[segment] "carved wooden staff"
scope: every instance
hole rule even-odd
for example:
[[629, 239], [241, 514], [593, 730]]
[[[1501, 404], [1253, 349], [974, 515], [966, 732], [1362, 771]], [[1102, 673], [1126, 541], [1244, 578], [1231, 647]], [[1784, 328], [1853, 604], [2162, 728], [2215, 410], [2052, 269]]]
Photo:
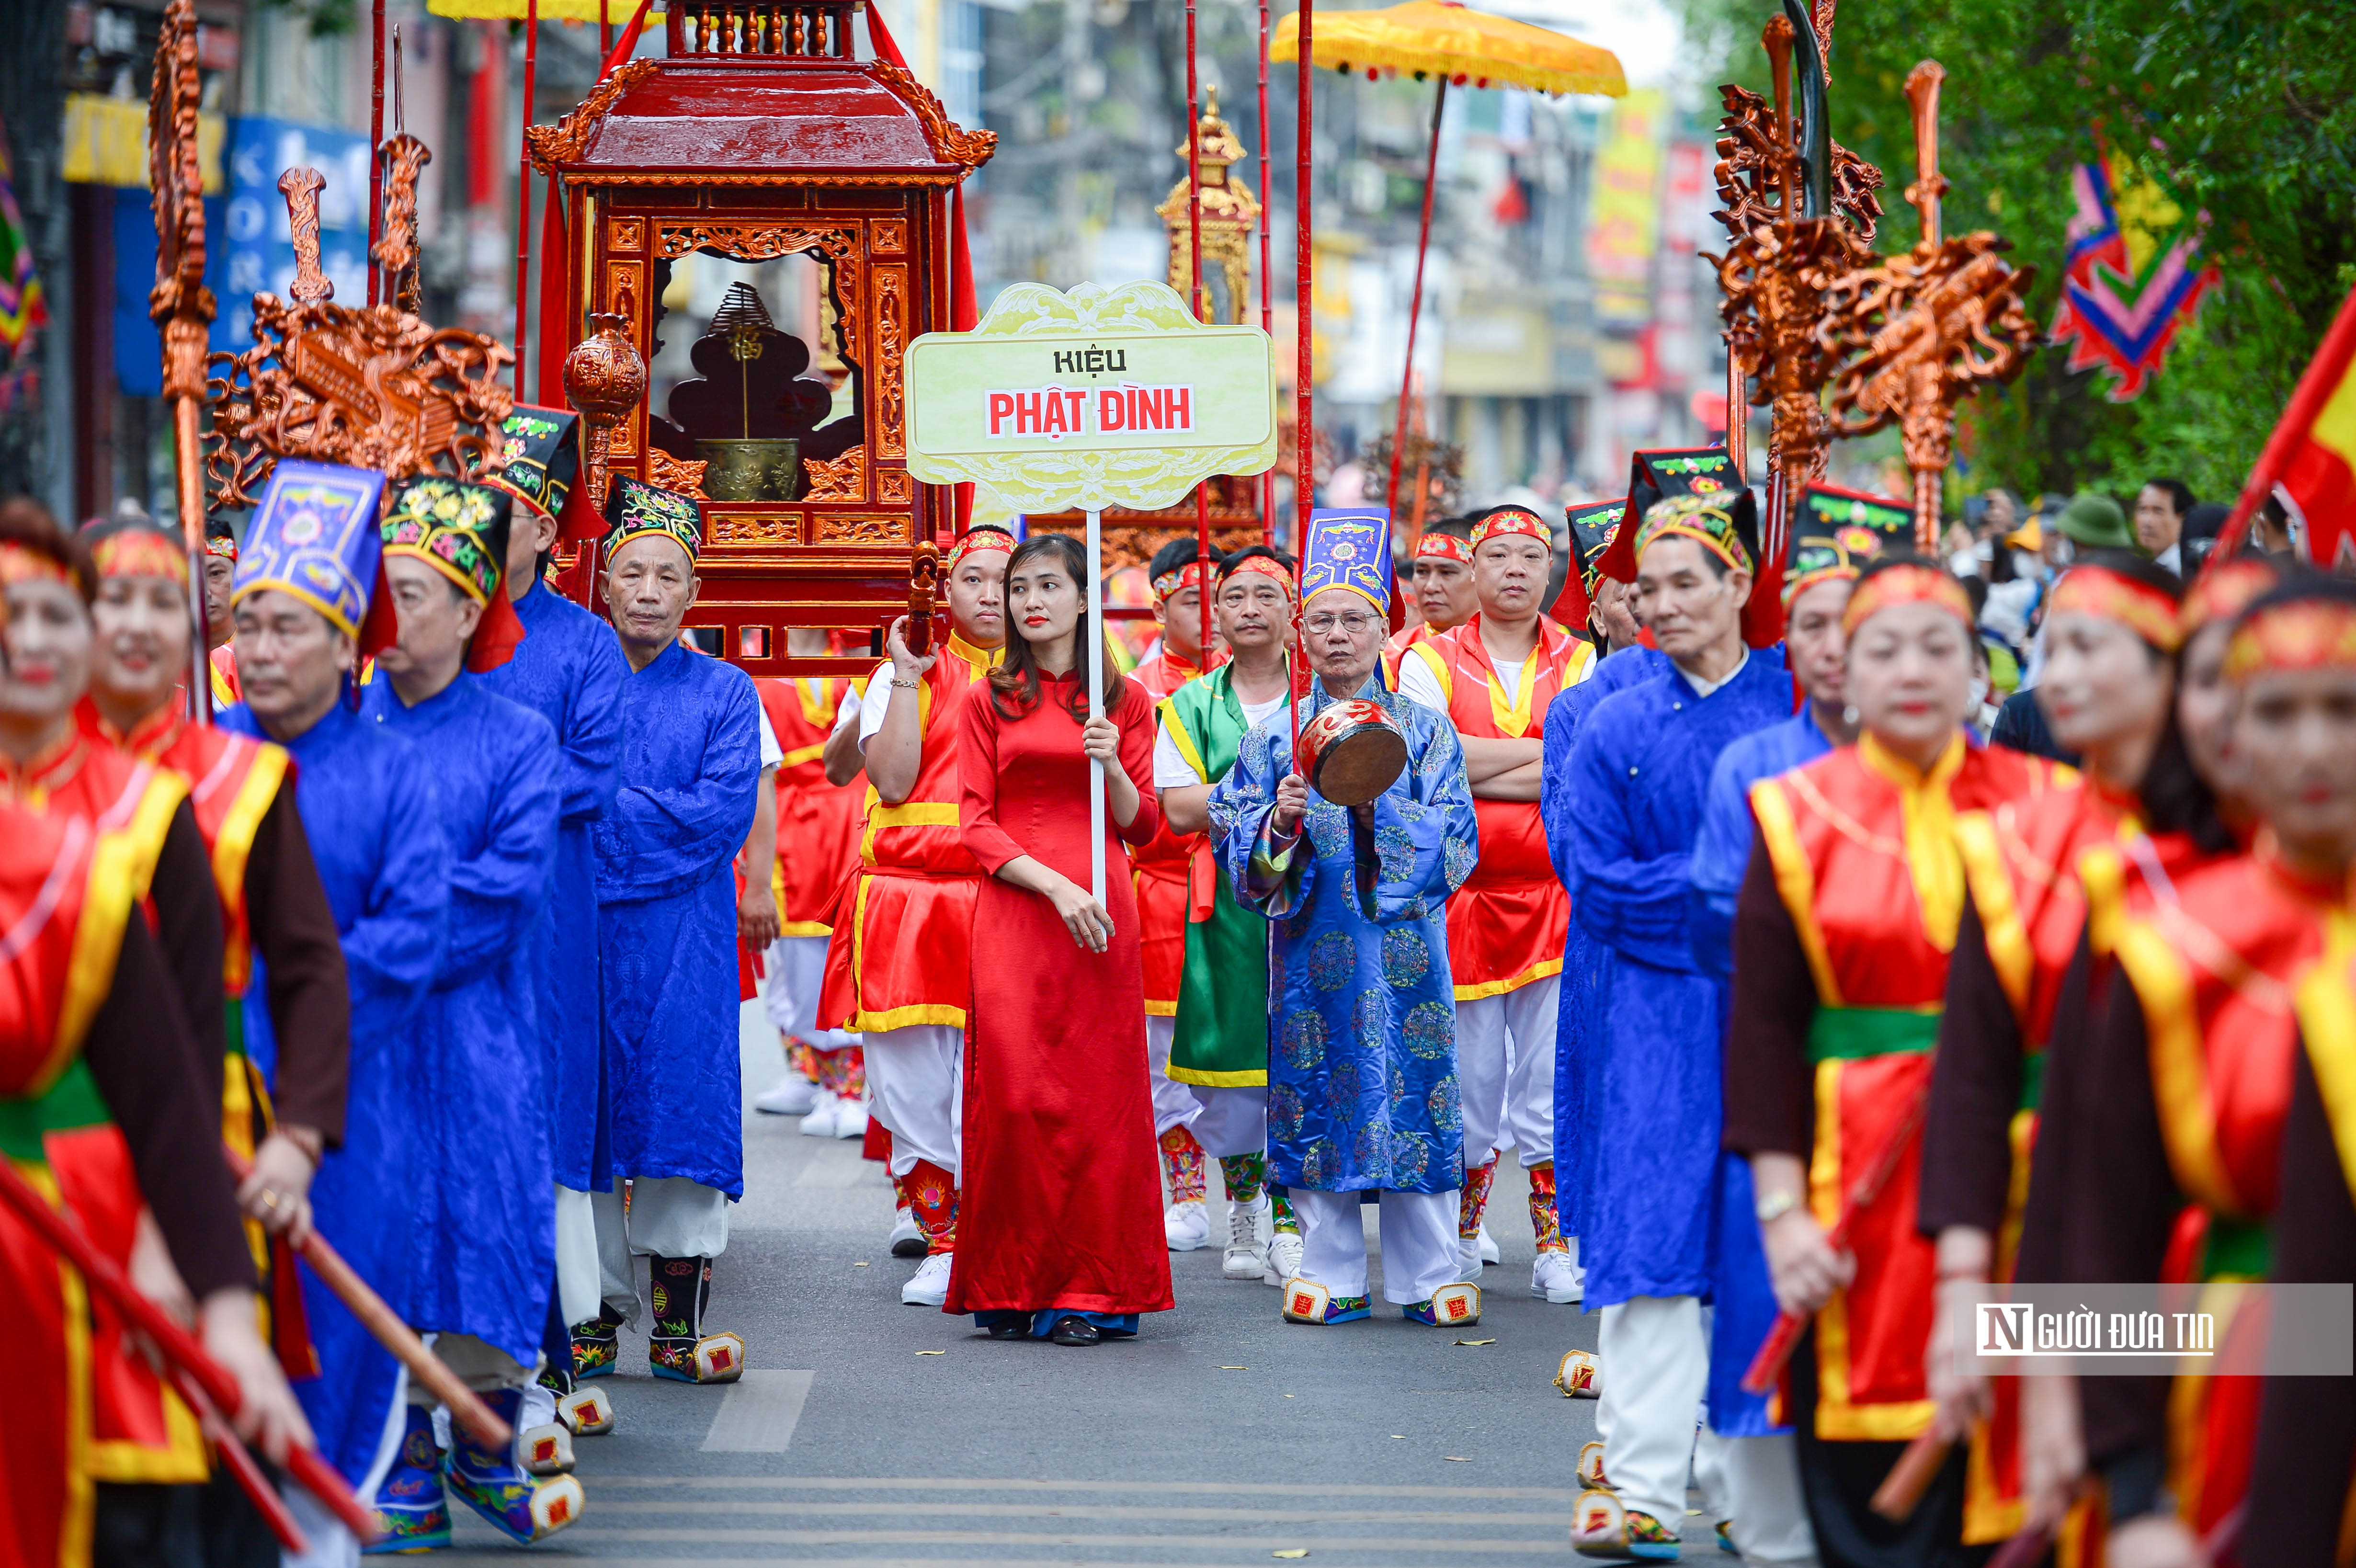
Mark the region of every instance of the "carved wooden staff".
[[207, 390], [205, 375], [209, 326], [216, 313], [214, 298], [204, 283], [206, 240], [198, 132], [201, 91], [197, 60], [197, 20], [194, 0], [172, 0], [163, 20], [151, 91], [150, 119], [150, 176], [158, 254], [149, 308], [162, 339], [162, 393], [173, 413], [177, 512], [188, 560], [192, 656], [187, 687], [189, 713], [199, 724], [211, 722], [210, 681], [203, 677], [210, 656], [204, 574], [206, 517], [203, 451], [198, 412]]
[[1910, 73], [1905, 88], [1913, 111], [1917, 146], [1916, 176], [1905, 194], [1922, 217], [1922, 239], [1909, 253], [1841, 279], [1832, 291], [1823, 338], [1843, 363], [1831, 392], [1834, 434], [1856, 437], [1898, 422], [1912, 479], [1916, 546], [1927, 553], [1936, 552], [1943, 506], [1943, 474], [1952, 458], [1955, 409], [1984, 384], [2017, 377], [2037, 336], [2021, 305], [2034, 269], [2014, 270], [2000, 255], [2008, 242], [1987, 230], [1948, 240], [1943, 233], [1940, 199], [1948, 184], [1938, 169], [1937, 117], [1943, 67], [1925, 59]]

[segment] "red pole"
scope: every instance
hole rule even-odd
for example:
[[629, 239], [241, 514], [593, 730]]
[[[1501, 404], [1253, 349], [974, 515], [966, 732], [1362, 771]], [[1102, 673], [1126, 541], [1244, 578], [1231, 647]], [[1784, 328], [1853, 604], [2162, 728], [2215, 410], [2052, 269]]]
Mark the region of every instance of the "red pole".
[[1414, 354], [1436, 186], [1436, 166], [1448, 77], [1443, 73], [1439, 77], [1432, 117], [1419, 243], [1407, 341], [1407, 348], [1386, 497], [1395, 516], [1402, 504], [1398, 492], [1408, 431]]
[[[1299, 10], [1296, 178], [1296, 414], [1297, 471], [1295, 508], [1296, 554], [1303, 554], [1314, 501], [1315, 463], [1313, 416], [1313, 240], [1312, 177], [1314, 61], [1312, 27], [1313, 0], [1301, 0]], [[1288, 702], [1297, 758], [1300, 702]]]
[[[526, 361], [527, 310], [530, 253], [529, 212], [531, 189], [531, 169], [527, 135], [519, 132], [519, 158], [518, 211], [515, 351], [515, 398], [519, 403], [525, 398], [524, 368]], [[532, 123], [535, 88], [538, 23], [538, 0], [527, 0], [526, 43], [522, 94], [521, 125], [526, 133]]]
[[[378, 153], [384, 140], [383, 120], [385, 35], [385, 0], [372, 0], [370, 144], [369, 200], [369, 249], [372, 260], [381, 237], [382, 167]], [[369, 268], [368, 304], [372, 306], [380, 302], [380, 269], [372, 264]]]
[[[1184, 11], [1188, 114], [1186, 139], [1189, 203], [1191, 307], [1199, 321], [1208, 321], [1211, 312], [1206, 281], [1204, 276], [1201, 229], [1200, 133], [1196, 11], [1194, 0], [1186, 0]], [[1199, 572], [1204, 581], [1199, 595], [1207, 602], [1212, 588], [1208, 579], [1211, 553], [1206, 486], [1199, 481], [1194, 490]]]
[[612, 26], [610, 16], [610, 0], [600, 0], [599, 9], [601, 36], [600, 55], [601, 60], [610, 57], [613, 47]]
[[[1269, 158], [1270, 145], [1269, 84], [1269, 19], [1268, 0], [1260, 0], [1258, 17], [1258, 104], [1259, 190], [1264, 202], [1259, 237], [1260, 251], [1258, 274], [1262, 332], [1272, 333], [1271, 246], [1272, 188]], [[1275, 474], [1272, 468], [1261, 481], [1264, 544], [1274, 547]]]

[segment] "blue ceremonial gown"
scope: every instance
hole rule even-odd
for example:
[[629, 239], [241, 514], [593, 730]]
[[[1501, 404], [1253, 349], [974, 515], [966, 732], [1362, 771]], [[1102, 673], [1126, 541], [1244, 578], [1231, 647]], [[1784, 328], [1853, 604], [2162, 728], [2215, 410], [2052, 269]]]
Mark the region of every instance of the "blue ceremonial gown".
[[615, 633], [605, 621], [536, 581], [513, 606], [528, 635], [506, 664], [480, 677], [492, 691], [539, 712], [554, 728], [560, 748], [561, 815], [553, 880], [535, 940], [536, 1001], [544, 1052], [544, 1085], [556, 1183], [580, 1192], [607, 1186], [611, 1098], [602, 1091], [601, 958], [593, 826], [612, 803], [617, 784], [621, 684], [627, 672]]
[[[1303, 838], [1277, 862], [1268, 860], [1264, 832], [1279, 782], [1292, 769], [1289, 722], [1256, 725], [1242, 741], [1237, 764], [1210, 794], [1209, 811], [1223, 868], [1239, 901], [1271, 917], [1274, 944], [1268, 1123], [1273, 1179], [1288, 1187], [1326, 1191], [1449, 1192], [1462, 1185], [1462, 1118], [1455, 1052], [1453, 990], [1446, 943], [1445, 901], [1471, 871], [1477, 855], [1477, 827], [1459, 741], [1447, 718], [1385, 689], [1377, 677], [1357, 695], [1382, 704], [1408, 736], [1408, 767], [1376, 803], [1372, 834], [1357, 825], [1354, 814], [1311, 793]], [[1313, 683], [1303, 724], [1332, 700]]]
[[[1566, 1238], [1583, 1234], [1586, 1183], [1591, 1179], [1591, 1140], [1585, 1138], [1585, 1051], [1602, 955], [1574, 918], [1568, 928], [1561, 984], [1558, 988], [1555, 1110], [1558, 1220]], [[1583, 682], [1560, 692], [1550, 704], [1545, 721], [1541, 806], [1553, 867], [1576, 902], [1575, 875], [1569, 841], [1570, 760], [1586, 718], [1603, 699], [1666, 670], [1670, 661], [1656, 650], [1638, 645], [1604, 656]]]
[[382, 675], [364, 689], [361, 719], [408, 739], [435, 784], [436, 808], [450, 848], [448, 944], [418, 1023], [403, 1086], [412, 1120], [415, 1185], [408, 1199], [416, 1214], [405, 1318], [417, 1330], [472, 1334], [531, 1367], [542, 1342], [554, 1266], [553, 1180], [542, 1086], [532, 942], [549, 891], [557, 836], [559, 758], [554, 731], [546, 720], [462, 672], [444, 690], [410, 708]]
[[[1730, 933], [1738, 896], [1747, 870], [1754, 827], [1748, 793], [1751, 784], [1811, 762], [1834, 748], [1815, 720], [1813, 704], [1804, 704], [1798, 714], [1727, 744], [1710, 773], [1700, 827], [1691, 859], [1688, 914], [1691, 944], [1697, 965], [1725, 988], [1731, 981]], [[1756, 1218], [1756, 1198], [1748, 1158], [1721, 1150], [1717, 1195], [1711, 1361], [1707, 1393], [1713, 1430], [1729, 1436], [1750, 1436], [1782, 1431], [1768, 1417], [1766, 1398], [1743, 1392], [1740, 1381], [1778, 1315]]]
[[1711, 1289], [1713, 1197], [1720, 1162], [1723, 985], [1697, 969], [1687, 931], [1689, 859], [1709, 771], [1729, 741], [1791, 716], [1793, 683], [1779, 661], [1753, 653], [1726, 684], [1703, 699], [1676, 667], [1601, 700], [1583, 723], [1572, 759], [1567, 817], [1575, 921], [1604, 952], [1582, 1063], [1588, 1077], [1581, 1160], [1591, 1163], [1580, 1225], [1589, 1310], [1639, 1297], [1708, 1296]]
[[620, 785], [612, 807], [594, 827], [603, 939], [606, 1072], [612, 1091], [613, 1174], [619, 1177], [685, 1178], [741, 1200], [743, 1190], [735, 892], [732, 868], [753, 823], [760, 769], [758, 699], [749, 677], [732, 665], [673, 645], [622, 683]]
[[[348, 976], [351, 1029], [345, 1142], [326, 1154], [310, 1190], [318, 1231], [379, 1294], [396, 1306], [407, 1297], [418, 1185], [435, 1177], [415, 1157], [404, 1082], [416, 1069], [420, 1050], [419, 1015], [443, 954], [449, 894], [449, 859], [428, 763], [409, 741], [369, 721], [340, 701], [305, 734], [284, 743], [295, 763], [295, 798], [320, 879], [337, 923]], [[324, 1375], [294, 1384], [323, 1455], [356, 1487], [367, 1477], [384, 1433], [400, 1369], [396, 1361], [305, 1266], [297, 1270], [312, 1339]], [[248, 1045], [266, 1072], [275, 1060], [266, 980], [258, 951], [244, 1008]], [[270, 738], [241, 704], [220, 715], [221, 728], [257, 738]]]

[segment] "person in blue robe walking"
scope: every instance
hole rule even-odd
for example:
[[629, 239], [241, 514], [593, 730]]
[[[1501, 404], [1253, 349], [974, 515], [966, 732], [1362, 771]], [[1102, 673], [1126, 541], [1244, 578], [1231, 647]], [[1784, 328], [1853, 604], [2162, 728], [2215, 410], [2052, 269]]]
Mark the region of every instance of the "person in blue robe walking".
[[[294, 758], [295, 803], [337, 925], [350, 997], [350, 1049], [344, 1144], [325, 1155], [309, 1193], [317, 1229], [375, 1292], [396, 1306], [406, 1299], [415, 1218], [412, 1190], [429, 1173], [412, 1159], [412, 1116], [402, 1083], [413, 1068], [418, 1019], [442, 958], [449, 896], [449, 859], [429, 765], [409, 741], [361, 718], [350, 700], [349, 675], [369, 642], [371, 588], [380, 583], [377, 517], [384, 478], [376, 472], [281, 459], [249, 527], [231, 593], [243, 701], [220, 715], [222, 728], [279, 742]], [[405, 1371], [314, 1274], [297, 1271], [319, 1375], [294, 1385], [321, 1451], [367, 1503], [375, 1499], [401, 1445]], [[359, 1549], [350, 1533], [298, 1488], [285, 1498], [324, 1562]], [[259, 954], [244, 1011], [249, 1051], [267, 1074], [276, 1059], [267, 983]]]
[[612, 804], [618, 782], [620, 696], [626, 667], [615, 632], [603, 619], [544, 585], [541, 570], [559, 539], [558, 520], [578, 469], [577, 414], [520, 405], [505, 423], [507, 464], [487, 479], [516, 498], [506, 560], [505, 590], [527, 636], [509, 661], [483, 677], [490, 689], [541, 714], [555, 730], [561, 752], [559, 837], [553, 883], [534, 938], [535, 999], [543, 1050], [543, 1085], [556, 1187], [556, 1300], [543, 1341], [550, 1367], [541, 1379], [561, 1397], [560, 1409], [583, 1435], [611, 1431], [611, 1411], [594, 1392], [575, 1395], [569, 1326], [598, 1316], [599, 1282], [590, 1190], [610, 1183], [610, 1099], [603, 1075], [601, 955], [593, 829]]
[[[519, 1430], [524, 1394], [538, 1369], [554, 1269], [553, 1179], [531, 944], [549, 893], [557, 843], [559, 754], [554, 730], [534, 711], [494, 694], [479, 676], [508, 659], [522, 634], [502, 586], [512, 498], [503, 491], [428, 475], [401, 487], [382, 525], [386, 581], [399, 612], [400, 634], [362, 693], [362, 720], [412, 741], [432, 777], [451, 859], [448, 941], [417, 1031], [405, 1088], [412, 1110], [419, 1215], [404, 1317], [418, 1331], [436, 1333], [435, 1354]], [[519, 1465], [515, 1445], [495, 1450], [456, 1427], [444, 1473], [447, 1489], [515, 1541], [541, 1541], [580, 1517], [582, 1490], [570, 1475], [536, 1478]], [[380, 1508], [402, 1550], [447, 1541], [449, 1515], [441, 1488], [425, 1484], [404, 1509]], [[432, 1431], [433, 1396], [412, 1384], [403, 1466]]]
[[1592, 1147], [1580, 1223], [1589, 1308], [1601, 1310], [1602, 1469], [1616, 1490], [1593, 1514], [1582, 1498], [1573, 1540], [1589, 1555], [1673, 1557], [1709, 1360], [1700, 1310], [1711, 1289], [1720, 1110], [1722, 987], [1695, 965], [1687, 925], [1690, 855], [1710, 768], [1730, 741], [1790, 716], [1794, 685], [1779, 661], [1753, 656], [1742, 641], [1741, 613], [1751, 592], [1756, 548], [1748, 491], [1675, 495], [1648, 507], [1633, 542], [1640, 616], [1672, 667], [1599, 701], [1579, 730], [1567, 800], [1574, 919], [1603, 952], [1582, 1062], [1587, 1080], [1581, 1136]]
[[1303, 1228], [1300, 1275], [1284, 1282], [1283, 1317], [1295, 1323], [1333, 1324], [1369, 1317], [1368, 1272], [1357, 1194], [1379, 1190], [1386, 1297], [1413, 1321], [1458, 1327], [1479, 1320], [1479, 1286], [1458, 1282], [1457, 1223], [1463, 1168], [1462, 1111], [1455, 1053], [1455, 1009], [1446, 940], [1446, 901], [1469, 875], [1477, 855], [1478, 828], [1458, 737], [1446, 717], [1387, 690], [1378, 674], [1391, 582], [1386, 514], [1316, 512], [1301, 570], [1303, 645], [1314, 671], [1302, 728], [1340, 699], [1369, 704], [1405, 737], [1406, 766], [1375, 800], [1348, 809], [1319, 796], [1296, 769], [1290, 722], [1265, 721], [1246, 733], [1236, 763], [1206, 803], [1221, 867], [1239, 901], [1272, 919], [1269, 1132], [1272, 1177], [1287, 1189]]
[[728, 1205], [743, 1196], [736, 897], [732, 867], [754, 821], [762, 773], [759, 698], [744, 671], [684, 645], [680, 628], [699, 587], [693, 568], [702, 536], [702, 513], [692, 498], [617, 475], [608, 498], [605, 590], [629, 674], [622, 685], [620, 777], [615, 803], [594, 827], [604, 963], [605, 1051], [612, 1097], [612, 1174], [632, 1184], [626, 1211], [618, 1189], [593, 1192], [603, 1304], [596, 1319], [575, 1327], [575, 1351], [611, 1366], [617, 1326], [638, 1316], [633, 1257], [649, 1257], [650, 1365], [656, 1376], [693, 1382], [731, 1382], [742, 1374], [744, 1347], [738, 1335], [704, 1331], [713, 1259], [727, 1247]]

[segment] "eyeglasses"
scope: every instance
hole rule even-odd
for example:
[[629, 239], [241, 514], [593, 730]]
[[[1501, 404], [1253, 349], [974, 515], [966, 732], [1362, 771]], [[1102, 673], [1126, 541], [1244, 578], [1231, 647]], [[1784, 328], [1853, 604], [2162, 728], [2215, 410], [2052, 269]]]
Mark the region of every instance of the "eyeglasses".
[[1327, 635], [1338, 626], [1353, 637], [1363, 635], [1376, 624], [1376, 618], [1368, 613], [1323, 613], [1308, 617], [1303, 622], [1304, 631], [1312, 635]]

